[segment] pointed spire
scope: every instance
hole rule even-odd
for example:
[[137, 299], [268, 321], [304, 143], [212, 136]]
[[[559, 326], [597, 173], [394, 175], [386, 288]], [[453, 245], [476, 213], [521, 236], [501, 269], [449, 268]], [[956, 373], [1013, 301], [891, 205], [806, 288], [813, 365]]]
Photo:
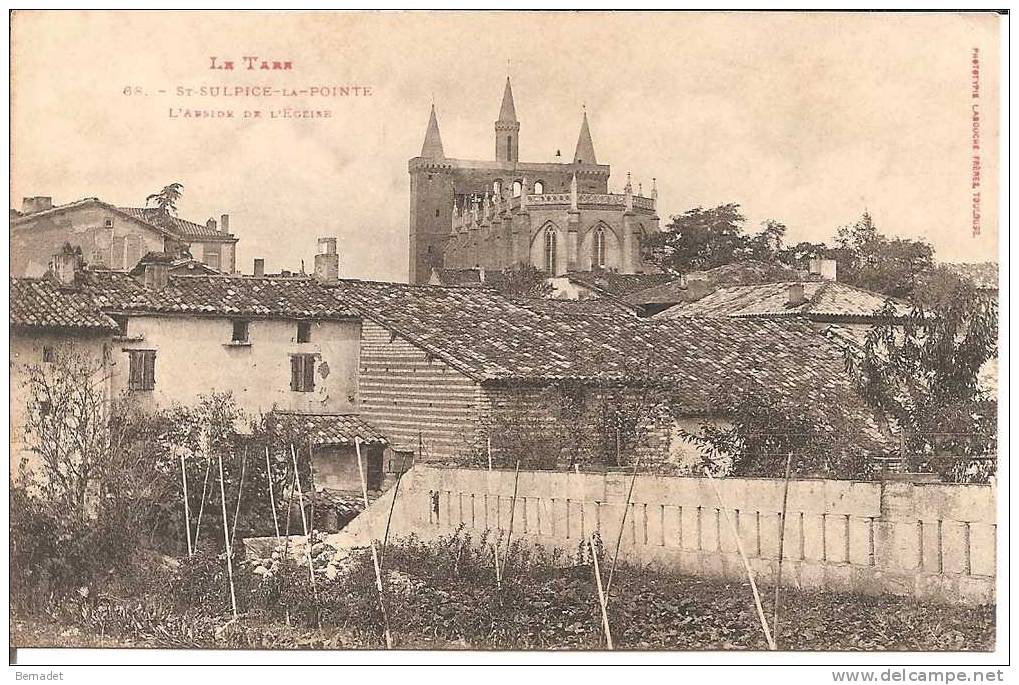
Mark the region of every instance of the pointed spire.
[[434, 103], [431, 107], [430, 116], [421, 153], [421, 157], [432, 158], [444, 158], [444, 153], [435, 110]]
[[581, 128], [574, 158], [574, 163], [597, 164], [592, 138], [585, 109]]
[[517, 122], [512, 91], [511, 87], [510, 78], [507, 76], [506, 82], [499, 115], [498, 121], [503, 122]]

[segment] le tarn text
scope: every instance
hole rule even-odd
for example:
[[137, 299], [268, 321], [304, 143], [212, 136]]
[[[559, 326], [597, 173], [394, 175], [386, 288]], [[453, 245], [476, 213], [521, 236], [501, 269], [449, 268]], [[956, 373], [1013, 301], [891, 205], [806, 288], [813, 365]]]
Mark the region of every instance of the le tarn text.
[[293, 63], [289, 60], [284, 60], [268, 59], [257, 56], [243, 56], [239, 60], [222, 58], [215, 56], [210, 56], [210, 70], [246, 70], [277, 71], [281, 70], [288, 71], [293, 69]]

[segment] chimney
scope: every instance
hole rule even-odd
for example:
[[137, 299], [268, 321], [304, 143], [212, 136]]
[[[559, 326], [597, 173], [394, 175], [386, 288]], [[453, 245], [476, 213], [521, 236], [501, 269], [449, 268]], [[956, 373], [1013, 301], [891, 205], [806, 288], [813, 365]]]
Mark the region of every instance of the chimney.
[[253, 275], [256, 277], [260, 277], [264, 276], [265, 261], [264, 258], [255, 258], [253, 265]]
[[217, 230], [217, 223], [215, 219], [211, 218], [210, 217], [207, 221], [206, 227], [211, 230], [213, 231]]
[[713, 285], [710, 281], [702, 279], [693, 279], [686, 282], [686, 296], [685, 301], [691, 302], [701, 299], [714, 290]]
[[220, 225], [222, 232], [226, 233], [230, 233], [229, 218], [229, 214], [222, 214], [220, 220]]
[[83, 266], [83, 260], [80, 248], [72, 248], [69, 244], [65, 243], [61, 250], [53, 256], [51, 263], [51, 270], [61, 285], [65, 285], [70, 286], [75, 284]]
[[22, 212], [25, 214], [29, 214], [47, 210], [53, 208], [52, 197], [48, 196], [37, 196], [33, 197], [23, 197]]
[[833, 281], [837, 281], [837, 262], [833, 259], [811, 259], [809, 262], [809, 274], [820, 276], [822, 280]]
[[339, 257], [337, 251], [337, 239], [334, 237], [319, 237], [317, 243], [318, 250], [315, 256], [314, 265], [314, 274], [316, 279], [323, 282], [334, 282], [338, 280]]
[[806, 302], [803, 283], [789, 283], [788, 290], [787, 307], [793, 307], [798, 306]]
[[165, 263], [153, 262], [149, 262], [144, 265], [143, 278], [143, 285], [149, 288], [159, 290], [163, 288], [167, 285], [169, 277], [169, 265]]

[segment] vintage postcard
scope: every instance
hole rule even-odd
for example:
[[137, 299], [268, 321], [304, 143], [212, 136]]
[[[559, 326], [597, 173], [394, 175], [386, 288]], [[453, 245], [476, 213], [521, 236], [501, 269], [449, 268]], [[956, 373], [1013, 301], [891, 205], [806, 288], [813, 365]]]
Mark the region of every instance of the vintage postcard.
[[1009, 494], [999, 466], [999, 244], [1006, 12], [143, 11], [18, 11], [10, 14], [10, 649], [24, 679], [87, 653], [91, 663], [120, 663], [127, 648], [153, 650], [153, 663], [305, 663], [328, 651], [333, 662], [372, 649], [379, 659], [503, 660], [502, 652], [582, 651], [594, 661], [665, 653], [674, 662], [857, 664], [834, 679], [917, 679], [871, 667], [874, 652], [893, 652], [907, 664], [967, 663], [967, 680], [994, 680], [990, 664], [1004, 662], [1008, 529], [997, 513]]

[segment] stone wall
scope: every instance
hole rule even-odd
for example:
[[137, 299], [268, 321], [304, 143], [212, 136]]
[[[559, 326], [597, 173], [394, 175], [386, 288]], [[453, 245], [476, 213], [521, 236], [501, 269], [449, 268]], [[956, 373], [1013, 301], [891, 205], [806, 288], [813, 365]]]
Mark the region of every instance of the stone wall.
[[[984, 485], [889, 483], [822, 480], [795, 480], [790, 483], [784, 539], [783, 584], [787, 586], [875, 594], [885, 593], [953, 603], [994, 602], [995, 592], [995, 487]], [[694, 575], [740, 580], [746, 577], [726, 518], [708, 478], [640, 476], [623, 527], [621, 557], [633, 562], [660, 564]], [[520, 472], [513, 516], [513, 538], [572, 551], [596, 530], [610, 549], [620, 531], [630, 480], [626, 474], [540, 472]], [[426, 540], [450, 533], [461, 526], [476, 536], [485, 530], [508, 531], [513, 506], [514, 472], [442, 468], [418, 465], [404, 475], [394, 509], [390, 537], [413, 533]], [[716, 480], [722, 500], [760, 584], [774, 583], [780, 538], [783, 483], [780, 479], [725, 479]], [[356, 545], [382, 538], [393, 495], [392, 488], [334, 539], [334, 545]]]

